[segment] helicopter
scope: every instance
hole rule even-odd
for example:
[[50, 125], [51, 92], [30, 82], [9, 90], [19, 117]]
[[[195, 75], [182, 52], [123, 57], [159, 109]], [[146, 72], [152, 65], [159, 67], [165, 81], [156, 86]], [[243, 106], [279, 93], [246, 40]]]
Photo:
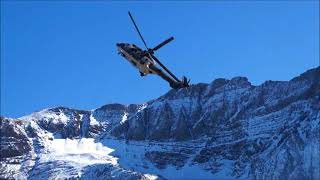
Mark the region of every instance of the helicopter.
[[[189, 81], [184, 75], [181, 81], [163, 65], [160, 61], [153, 53], [174, 39], [175, 38], [171, 37], [162, 42], [153, 48], [148, 48], [148, 47], [132, 16], [130, 12], [128, 12], [130, 18], [143, 43], [146, 49], [147, 50], [143, 50], [134, 44], [124, 43], [116, 43], [118, 53], [131, 63], [135, 67], [139, 70], [141, 76], [145, 76], [149, 74], [153, 74], [158, 75], [169, 83], [170, 87], [174, 89], [177, 89], [189, 87]], [[162, 68], [158, 68], [157, 66], [158, 65]]]

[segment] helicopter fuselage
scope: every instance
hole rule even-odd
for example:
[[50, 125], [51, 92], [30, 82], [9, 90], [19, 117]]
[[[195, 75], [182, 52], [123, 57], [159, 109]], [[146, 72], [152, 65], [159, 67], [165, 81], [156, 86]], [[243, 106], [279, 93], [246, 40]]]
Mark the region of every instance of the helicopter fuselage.
[[[157, 58], [148, 52], [141, 49], [135, 45], [134, 44], [122, 43], [118, 43], [116, 44], [118, 52], [121, 56], [122, 56], [128, 61], [136, 68], [139, 70], [141, 76], [144, 76], [148, 74], [157, 74], [169, 83], [171, 87], [176, 89], [180, 88], [187, 87], [189, 86], [186, 78], [184, 76], [183, 81], [176, 80], [169, 76], [160, 69], [158, 68], [156, 63], [154, 59], [153, 58]], [[159, 61], [160, 60], [156, 61], [161, 65]], [[150, 57], [151, 55], [152, 57], [151, 59]]]
[[156, 74], [156, 72], [151, 68], [150, 67], [156, 64], [154, 60], [149, 58], [144, 51], [135, 45], [134, 44], [122, 43], [117, 43], [116, 46], [117, 44], [118, 53], [131, 63], [131, 64], [139, 70], [141, 76], [143, 76], [149, 74]]
[[146, 50], [143, 50], [134, 44], [124, 43], [118, 43], [116, 44], [118, 52], [123, 57], [128, 61], [136, 68], [139, 70], [141, 76], [144, 76], [148, 74], [155, 74], [167, 81], [172, 88], [177, 89], [182, 88], [189, 87], [189, 81], [184, 75], [180, 81], [174, 74], [170, 72], [168, 68], [167, 69], [153, 53], [165, 45], [170, 42], [175, 38], [172, 37], [168, 38], [153, 48], [148, 48], [148, 47], [135, 22], [130, 12], [128, 12], [130, 18], [143, 43]]

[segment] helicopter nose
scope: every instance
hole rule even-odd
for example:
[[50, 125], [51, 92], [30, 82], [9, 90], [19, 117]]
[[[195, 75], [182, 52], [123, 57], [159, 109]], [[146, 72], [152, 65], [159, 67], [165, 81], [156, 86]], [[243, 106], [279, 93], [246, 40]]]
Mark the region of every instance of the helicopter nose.
[[120, 43], [116, 43], [116, 46], [120, 46]]

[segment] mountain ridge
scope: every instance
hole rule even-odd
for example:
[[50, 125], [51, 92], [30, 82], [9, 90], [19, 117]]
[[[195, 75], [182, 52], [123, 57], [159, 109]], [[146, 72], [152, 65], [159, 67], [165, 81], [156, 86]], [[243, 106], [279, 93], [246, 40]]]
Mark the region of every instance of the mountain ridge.
[[[191, 177], [205, 179], [219, 178], [232, 179], [316, 179], [320, 177], [319, 170], [320, 154], [319, 149], [320, 135], [319, 131], [320, 117], [320, 66], [307, 71], [288, 81], [268, 81], [256, 86], [252, 85], [246, 77], [235, 77], [229, 80], [221, 78], [215, 80], [210, 83], [200, 83], [184, 89], [172, 90], [157, 98], [142, 104], [121, 105], [117, 103], [105, 105], [93, 110], [79, 110], [62, 107], [48, 108], [14, 120], [1, 117], [1, 155], [0, 178], [13, 178], [26, 177], [33, 179], [44, 177], [49, 177], [53, 178], [60, 174], [54, 169], [47, 169], [54, 164], [70, 173], [62, 175], [67, 178], [96, 178], [102, 173], [101, 178], [118, 179], [187, 178]], [[97, 148], [90, 152], [81, 152], [79, 160], [85, 160], [83, 164], [76, 163], [71, 160], [66, 160], [75, 153], [79, 153], [78, 147], [82, 147], [81, 142], [89, 138], [95, 140], [92, 146]], [[61, 144], [63, 139], [65, 150], [62, 154], [50, 144]], [[100, 151], [101, 147], [113, 148], [114, 152], [106, 155]], [[52, 154], [63, 159], [57, 161], [51, 158]], [[76, 152], [69, 153], [70, 147], [76, 146]], [[41, 169], [46, 169], [45, 173], [41, 173]], [[101, 164], [96, 166], [95, 161]], [[104, 154], [101, 161], [101, 153]]]
[[[287, 81], [283, 80], [282, 81], [276, 80], [267, 80], [258, 85], [252, 85], [248, 78], [243, 76], [236, 76], [230, 79], [222, 78], [218, 78], [209, 83], [200, 83], [190, 85], [193, 86], [202, 86], [211, 84], [215, 82], [215, 81], [220, 82], [228, 82], [235, 79], [243, 79], [249, 83], [253, 86], [260, 86], [266, 83], [275, 82], [286, 82], [291, 81], [295, 79], [300, 77], [304, 77], [309, 76], [306, 74], [311, 74], [317, 73], [319, 67], [317, 67], [307, 70], [307, 71], [300, 74], [300, 75], [293, 78]], [[124, 104], [115, 102], [106, 104], [94, 109], [88, 110], [89, 109], [72, 108], [65, 106], [54, 106], [54, 107], [37, 110], [36, 110], [32, 113], [37, 112], [47, 109], [67, 109], [81, 111], [93, 111], [96, 109], [102, 108], [106, 106], [106, 107], [114, 105], [128, 106], [133, 105], [139, 105], [144, 104], [148, 102], [156, 100], [164, 96], [172, 91], [178, 91], [174, 89], [170, 89], [169, 91], [164, 94], [159, 96], [159, 97], [148, 101], [143, 103], [136, 103]], [[18, 119], [29, 115], [24, 115], [24, 116], [16, 118], [8, 117], [6, 118], [17, 119]], [[0, 115], [3, 117], [6, 117], [2, 115]]]

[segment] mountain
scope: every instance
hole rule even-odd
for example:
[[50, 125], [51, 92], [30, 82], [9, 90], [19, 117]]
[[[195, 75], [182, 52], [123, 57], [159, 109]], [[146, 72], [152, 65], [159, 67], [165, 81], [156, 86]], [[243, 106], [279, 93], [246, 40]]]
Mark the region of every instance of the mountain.
[[227, 179], [320, 179], [320, 67], [308, 71], [289, 81], [268, 81], [258, 86], [254, 86], [244, 77], [235, 77], [230, 80], [224, 79], [217, 79], [208, 84], [202, 83], [194, 85], [188, 88], [173, 90], [158, 98], [145, 103], [136, 105], [108, 104], [92, 111], [78, 110], [62, 107], [45, 109], [17, 119], [1, 117], [1, 149], [0, 178], [7, 179], [53, 179], [57, 178], [68, 179]]

